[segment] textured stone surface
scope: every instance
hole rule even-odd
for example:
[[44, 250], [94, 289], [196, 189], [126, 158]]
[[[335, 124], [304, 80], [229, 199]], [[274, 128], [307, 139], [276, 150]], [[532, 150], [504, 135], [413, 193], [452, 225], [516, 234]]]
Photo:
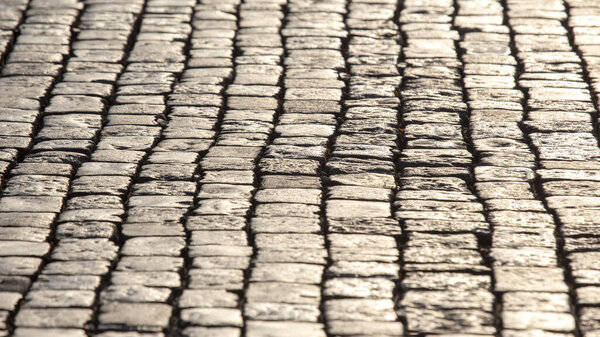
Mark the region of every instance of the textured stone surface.
[[180, 1], [0, 0], [0, 336], [131, 337], [197, 336], [251, 337], [284, 336], [452, 336], [557, 337], [598, 335], [600, 290], [600, 150], [597, 137], [600, 66], [600, 6], [592, 1], [570, 0], [400, 1], [376, 0], [186, 0]]

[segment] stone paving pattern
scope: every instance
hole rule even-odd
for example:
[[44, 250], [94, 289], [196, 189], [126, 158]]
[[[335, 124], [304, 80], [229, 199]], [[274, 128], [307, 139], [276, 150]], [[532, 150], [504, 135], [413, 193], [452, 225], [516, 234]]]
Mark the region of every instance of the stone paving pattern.
[[600, 337], [600, 148], [598, 144], [598, 103], [600, 96], [600, 1], [585, 0], [0, 0], [0, 336], [29, 337], [343, 337], [433, 336], [448, 337]]

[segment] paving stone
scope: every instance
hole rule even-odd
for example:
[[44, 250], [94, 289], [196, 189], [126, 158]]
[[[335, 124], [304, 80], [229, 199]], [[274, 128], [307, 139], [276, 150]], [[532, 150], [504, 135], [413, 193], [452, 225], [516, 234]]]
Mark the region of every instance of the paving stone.
[[378, 188], [355, 186], [332, 186], [328, 192], [328, 197], [332, 199], [364, 200], [383, 201], [389, 201], [391, 198], [391, 194], [390, 190], [382, 188]]
[[254, 266], [250, 280], [258, 282], [290, 282], [295, 283], [318, 284], [321, 282], [322, 266], [303, 264], [281, 263], [261, 263]]
[[45, 328], [18, 328], [14, 330], [14, 335], [20, 337], [28, 337], [39, 336], [42, 332], [45, 336], [52, 337], [57, 337], [61, 336], [68, 337], [82, 337], [86, 335], [85, 330], [81, 329], [63, 329], [51, 328], [53, 329]]
[[219, 269], [214, 270], [194, 270], [190, 271], [190, 282], [189, 287], [193, 289], [197, 289], [210, 288], [215, 289], [238, 290], [243, 289], [243, 282], [244, 278], [241, 270]]
[[318, 323], [290, 322], [277, 322], [255, 321], [248, 321], [247, 334], [253, 337], [263, 337], [277, 335], [284, 333], [288, 334], [291, 337], [310, 336], [321, 337], [325, 336], [325, 332], [323, 326]]
[[127, 285], [120, 285], [118, 286], [110, 286], [102, 292], [101, 300], [105, 302], [130, 302], [137, 303], [141, 302], [146, 303], [150, 303], [154, 302], [163, 303], [167, 301], [171, 294], [171, 290], [167, 288], [162, 288], [148, 287], [137, 285], [125, 286]]
[[61, 239], [70, 238], [105, 238], [109, 239], [116, 236], [117, 227], [114, 223], [97, 221], [84, 221], [82, 222], [67, 222], [58, 225], [56, 231], [56, 237]]
[[57, 261], [47, 264], [42, 271], [43, 274], [54, 275], [104, 275], [109, 269], [110, 265], [110, 261], [88, 261]]
[[272, 218], [254, 217], [251, 221], [250, 226], [251, 230], [256, 233], [318, 233], [321, 229], [318, 219], [291, 217], [276, 217]]
[[31, 284], [31, 280], [27, 277], [19, 276], [0, 276], [0, 291], [5, 292], [17, 292], [22, 294], [26, 292], [29, 288]]
[[466, 290], [471, 289], [486, 289], [489, 287], [490, 281], [486, 276], [463, 273], [442, 273], [420, 272], [415, 272], [413, 273], [409, 273], [402, 283], [406, 288], [411, 289], [436, 290], [447, 290], [451, 287], [454, 289], [462, 289]]
[[122, 209], [123, 207], [121, 198], [116, 196], [94, 195], [89, 196], [81, 196], [73, 197], [68, 200], [65, 207], [69, 210], [90, 209], [100, 208], [103, 209]]
[[[411, 291], [406, 294], [402, 301], [402, 305], [406, 307], [410, 307], [444, 311], [448, 309], [480, 309], [490, 311], [492, 306], [492, 300], [491, 302], [492, 293], [484, 289], [478, 289], [464, 292], [448, 291]], [[460, 298], [460, 301], [447, 301], [451, 298]]]
[[68, 188], [68, 178], [64, 177], [59, 177], [35, 175], [22, 175], [11, 179], [4, 190], [4, 195], [28, 195], [33, 196], [37, 195], [42, 196], [61, 196], [67, 192]]
[[245, 246], [247, 243], [247, 237], [245, 232], [239, 231], [193, 231], [191, 240], [190, 244], [194, 246], [199, 245], [213, 245], [224, 244], [234, 246]]
[[88, 324], [92, 318], [92, 310], [88, 309], [77, 309], [71, 308], [67, 309], [63, 308], [57, 309], [21, 309], [15, 319], [15, 325], [22, 327], [45, 328], [84, 328], [86, 324]]
[[32, 227], [8, 227], [4, 228], [0, 228], [0, 237], [4, 240], [19, 240], [37, 242], [41, 242], [45, 241], [50, 233], [47, 229], [38, 228]]
[[190, 195], [194, 193], [196, 188], [195, 184], [191, 182], [179, 181], [147, 181], [149, 182], [135, 184], [133, 187], [133, 195], [151, 195], [155, 196], [160, 195], [168, 196], [183, 195]]
[[393, 307], [393, 302], [388, 299], [334, 299], [325, 301], [325, 307], [327, 318], [332, 321], [345, 319], [353, 321], [371, 321], [375, 320], [384, 321], [393, 321], [397, 318], [395, 313], [391, 310]]
[[247, 319], [257, 320], [280, 321], [284, 320], [287, 321], [293, 321], [316, 322], [319, 315], [319, 309], [311, 305], [293, 304], [265, 303], [247, 303], [244, 308], [244, 314]]
[[62, 197], [46, 196], [6, 196], [0, 199], [0, 212], [40, 212], [59, 213], [63, 205]]
[[284, 247], [289, 248], [325, 248], [325, 243], [322, 237], [323, 236], [310, 234], [281, 234], [261, 233], [254, 236], [255, 245], [261, 249], [270, 248], [280, 248]]
[[125, 271], [177, 271], [183, 267], [183, 260], [177, 257], [161, 256], [124, 256], [119, 261], [116, 270]]
[[[407, 312], [407, 317], [413, 324], [408, 326], [408, 331], [428, 331], [431, 333], [442, 333], [445, 331], [450, 331], [459, 333], [489, 334], [494, 332], [492, 315], [487, 312], [476, 310], [454, 310], [440, 311], [417, 309], [413, 309]], [[428, 317], [424, 320], [422, 317]]]
[[583, 308], [581, 311], [580, 317], [582, 329], [586, 331], [593, 331], [598, 329], [598, 319], [597, 321], [598, 308], [590, 307], [586, 307], [588, 308]]
[[392, 335], [401, 335], [404, 331], [402, 323], [396, 322], [368, 322], [346, 321], [327, 321], [327, 329], [336, 335], [347, 336], [375, 333], [373, 334]]
[[320, 204], [321, 198], [321, 190], [315, 189], [267, 189], [259, 190], [255, 195], [254, 199], [259, 203], [280, 202], [315, 204], [316, 205]]
[[536, 329], [568, 332], [573, 330], [575, 326], [575, 322], [573, 316], [568, 313], [548, 313], [544, 312], [504, 311], [502, 314], [502, 319], [507, 328], [524, 330], [529, 329]]
[[567, 294], [563, 293], [546, 293], [524, 292], [508, 292], [503, 295], [503, 304], [504, 310], [511, 311], [525, 311], [548, 312], [569, 312], [569, 299]]
[[401, 235], [402, 229], [396, 220], [389, 218], [363, 218], [359, 219], [328, 219], [330, 232], [345, 233], [347, 232], [352, 233], [375, 234], [390, 235]]
[[298, 217], [313, 218], [318, 216], [320, 209], [317, 205], [296, 204], [292, 203], [274, 203], [270, 204], [260, 204], [256, 207], [254, 215], [258, 217], [278, 217], [285, 216]]
[[241, 327], [243, 323], [241, 312], [239, 309], [227, 308], [194, 308], [190, 309], [184, 309], [181, 313], [181, 318], [186, 324], [206, 326], [224, 326]]
[[327, 255], [325, 249], [320, 249], [312, 247], [310, 248], [281, 247], [269, 247], [258, 250], [257, 255], [257, 261], [280, 263], [308, 263], [321, 265], [325, 265]]
[[127, 192], [131, 179], [130, 177], [122, 176], [81, 176], [73, 181], [71, 188], [73, 193], [82, 194], [94, 194], [101, 193], [121, 196]]
[[161, 237], [149, 237], [145, 238], [131, 238], [126, 241], [121, 251], [121, 254], [132, 256], [150, 256], [154, 255], [173, 256], [179, 256], [185, 244], [185, 240], [181, 238]]
[[203, 307], [210, 308], [216, 307], [223, 308], [235, 308], [238, 304], [238, 297], [236, 294], [223, 290], [195, 290], [189, 289], [184, 291], [180, 299], [179, 304], [179, 308]]
[[580, 304], [592, 304], [596, 302], [598, 298], [599, 294], [598, 289], [597, 287], [593, 287], [589, 286], [591, 287], [583, 287], [576, 289], [577, 301]]
[[40, 275], [32, 287], [33, 290], [37, 289], [44, 290], [95, 290], [100, 284], [100, 279], [98, 276], [88, 275]]
[[391, 212], [389, 203], [379, 202], [355, 201], [347, 201], [331, 200], [327, 202], [326, 210], [328, 217], [335, 218], [344, 218], [348, 217], [352, 218], [359, 217], [388, 217]]
[[52, 255], [53, 259], [65, 261], [98, 260], [113, 260], [116, 256], [118, 247], [112, 242], [105, 239], [89, 239], [85, 240], [71, 239], [60, 240], [59, 245], [53, 250]]
[[567, 287], [563, 279], [563, 273], [561, 269], [553, 268], [548, 268], [498, 267], [493, 269], [497, 279], [495, 285], [495, 290], [500, 292], [505, 291], [536, 291], [563, 292], [567, 291]]
[[69, 307], [90, 307], [93, 305], [95, 298], [95, 294], [93, 291], [71, 290], [32, 290], [27, 294], [26, 299], [25, 306], [30, 307], [48, 308], [55, 307], [60, 307], [64, 308]]
[[[276, 175], [266, 175], [261, 178], [261, 186], [266, 189], [296, 188], [299, 189], [321, 189], [321, 181], [317, 177], [311, 176], [298, 176]], [[316, 191], [310, 191], [308, 192], [316, 193]]]
[[492, 248], [491, 255], [495, 265], [516, 266], [526, 266], [547, 267], [551, 267], [557, 265], [557, 259], [555, 251], [551, 249], [536, 248], [526, 249], [528, 248], [520, 249]]
[[42, 257], [49, 251], [49, 247], [48, 243], [44, 242], [13, 241], [0, 241], [0, 256], [25, 256]]
[[213, 327], [209, 328], [205, 327], [188, 327], [183, 330], [183, 336], [189, 337], [196, 336], [211, 336], [236, 337], [240, 337], [241, 333], [239, 328], [219, 327]]
[[112, 274], [111, 282], [116, 285], [140, 285], [152, 287], [164, 287], [175, 288], [181, 285], [180, 279], [178, 274], [173, 272], [157, 271], [117, 271]]
[[254, 173], [251, 171], [238, 171], [232, 170], [230, 171], [209, 171], [205, 172], [202, 181], [204, 183], [214, 183], [231, 184], [235, 184], [252, 185], [254, 181]]
[[86, 162], [78, 169], [77, 174], [79, 176], [93, 176], [114, 175], [118, 173], [117, 175], [122, 175], [130, 177], [134, 175], [136, 168], [135, 164], [121, 163], [95, 162]]
[[341, 261], [339, 262], [334, 262], [327, 272], [333, 276], [378, 277], [396, 278], [398, 273], [397, 266], [391, 263], [372, 262], [350, 261]]
[[19, 301], [21, 300], [22, 296], [21, 294], [14, 292], [0, 292], [1, 306], [2, 310], [11, 311], [13, 311], [16, 307]]
[[[124, 303], [110, 303], [102, 306], [99, 318], [99, 327], [106, 329], [120, 329], [124, 328], [135, 329], [141, 331], [159, 331], [167, 327], [171, 314], [172, 308], [165, 304], [150, 304], [146, 303], [142, 304]], [[145, 314], [139, 316], [140, 311]]]

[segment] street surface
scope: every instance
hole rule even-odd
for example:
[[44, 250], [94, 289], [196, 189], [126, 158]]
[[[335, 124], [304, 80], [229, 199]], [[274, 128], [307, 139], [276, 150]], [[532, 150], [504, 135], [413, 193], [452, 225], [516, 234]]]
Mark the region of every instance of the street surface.
[[418, 337], [600, 337], [600, 149], [598, 141], [598, 104], [600, 92], [600, 0], [0, 0], [0, 337]]

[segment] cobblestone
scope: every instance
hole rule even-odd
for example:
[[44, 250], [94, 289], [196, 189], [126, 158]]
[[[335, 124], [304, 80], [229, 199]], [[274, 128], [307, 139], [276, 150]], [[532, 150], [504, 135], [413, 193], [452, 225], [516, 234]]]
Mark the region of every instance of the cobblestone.
[[598, 140], [599, 3], [577, 0], [442, 0], [438, 1], [390, 0], [59, 0], [0, 0], [0, 336], [130, 337], [201, 336], [247, 337], [414, 336], [594, 337], [600, 330], [600, 240]]

